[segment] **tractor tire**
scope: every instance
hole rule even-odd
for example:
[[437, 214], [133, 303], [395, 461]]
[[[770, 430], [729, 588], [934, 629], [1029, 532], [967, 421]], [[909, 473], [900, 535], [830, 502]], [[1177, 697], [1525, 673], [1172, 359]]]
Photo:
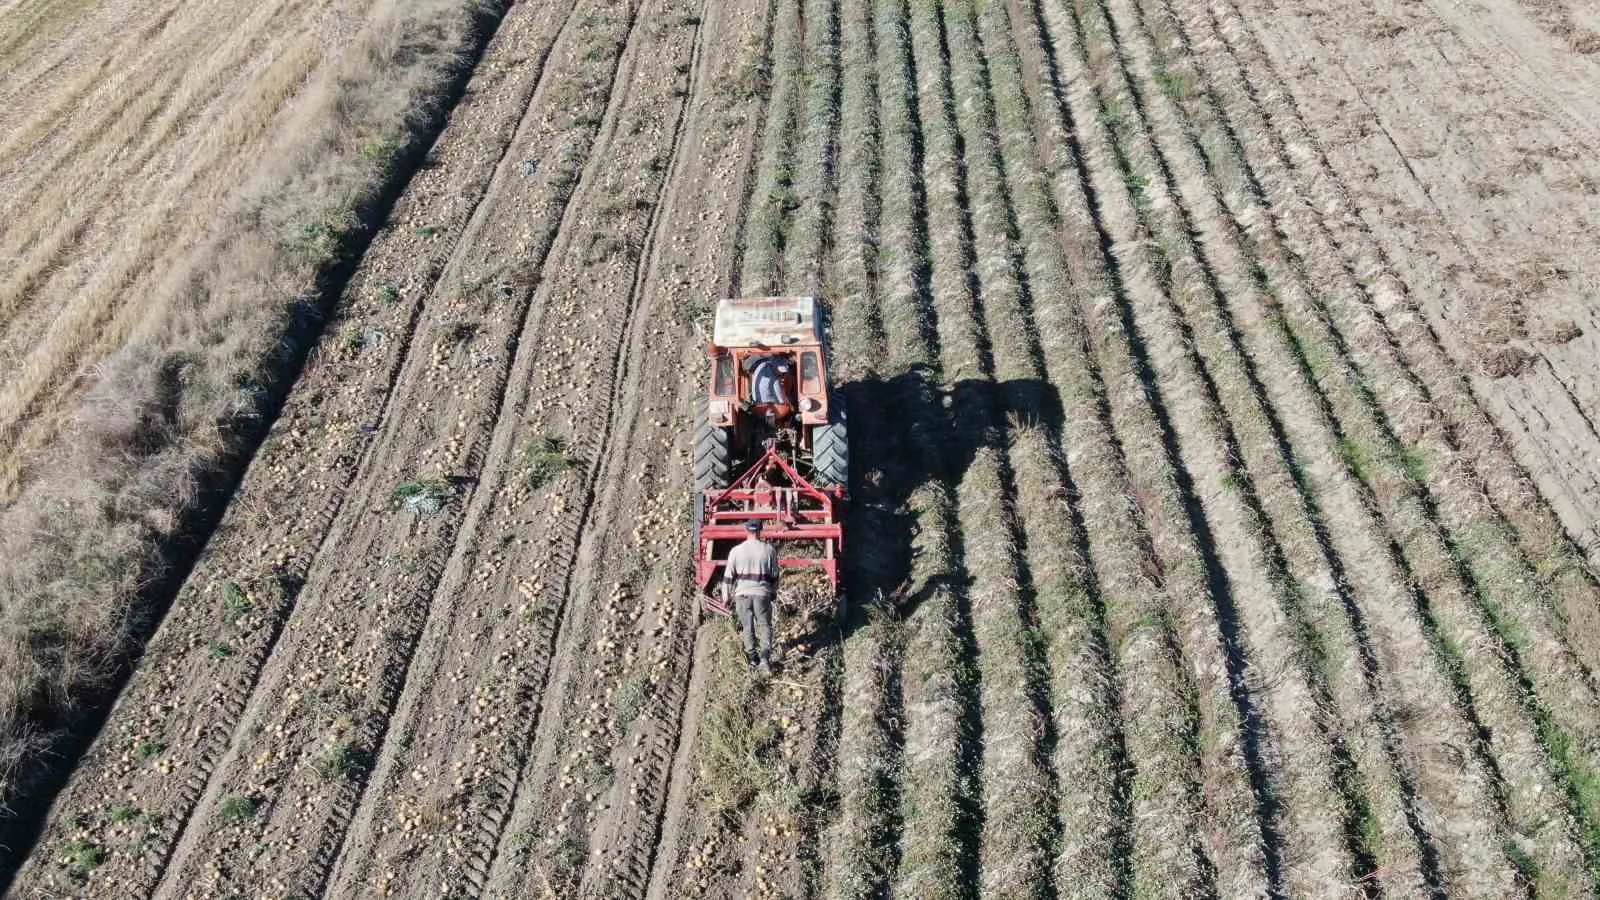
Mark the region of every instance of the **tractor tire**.
[[731, 436], [728, 429], [711, 424], [704, 400], [698, 407], [694, 445], [693, 471], [697, 490], [728, 487], [732, 476]]
[[830, 399], [831, 410], [828, 423], [816, 427], [813, 432], [813, 481], [818, 487], [825, 488], [837, 486], [848, 490], [848, 462], [849, 454], [847, 424], [843, 399], [836, 396]]

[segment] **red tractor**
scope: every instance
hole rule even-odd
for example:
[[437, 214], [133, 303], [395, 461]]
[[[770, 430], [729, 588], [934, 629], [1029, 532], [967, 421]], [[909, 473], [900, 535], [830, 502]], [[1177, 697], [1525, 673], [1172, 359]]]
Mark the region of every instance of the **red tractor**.
[[843, 399], [830, 391], [827, 354], [815, 299], [810, 297], [732, 298], [718, 303], [712, 340], [707, 346], [712, 378], [696, 424], [694, 449], [696, 578], [709, 611], [728, 613], [716, 589], [730, 549], [745, 537], [744, 524], [751, 519], [763, 520], [763, 538], [778, 545], [780, 567], [820, 568], [837, 596], [844, 506], [848, 476], [848, 443]]

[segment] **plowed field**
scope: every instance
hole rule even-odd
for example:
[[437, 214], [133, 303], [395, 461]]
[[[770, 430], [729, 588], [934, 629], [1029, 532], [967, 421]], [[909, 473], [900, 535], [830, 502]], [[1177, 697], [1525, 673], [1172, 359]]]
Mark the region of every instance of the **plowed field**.
[[[1576, 0], [1280, 3], [1272, 0], [553, 0], [508, 7], [435, 144], [365, 252], [268, 437], [9, 887], [12, 897], [1119, 897], [1594, 896], [1600, 886], [1600, 252], [1600, 17]], [[818, 294], [829, 309], [836, 380], [850, 407], [853, 483], [842, 621], [803, 614], [815, 584], [785, 584], [776, 677], [751, 674], [726, 622], [701, 615], [688, 559], [691, 413], [705, 383], [701, 330], [720, 296]], [[270, 34], [289, 9], [239, 22]]]

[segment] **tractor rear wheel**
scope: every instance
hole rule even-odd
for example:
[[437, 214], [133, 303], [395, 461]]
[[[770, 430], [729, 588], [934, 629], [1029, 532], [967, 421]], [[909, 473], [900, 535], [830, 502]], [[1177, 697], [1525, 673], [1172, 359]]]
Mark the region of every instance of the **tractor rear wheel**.
[[848, 458], [849, 454], [847, 428], [844, 403], [841, 397], [835, 396], [830, 398], [830, 414], [828, 423], [814, 427], [812, 438], [814, 482], [820, 488], [834, 487], [848, 488]]
[[693, 467], [696, 489], [701, 490], [709, 488], [726, 488], [730, 482], [732, 465], [730, 430], [710, 423], [706, 400], [702, 399], [697, 408]]

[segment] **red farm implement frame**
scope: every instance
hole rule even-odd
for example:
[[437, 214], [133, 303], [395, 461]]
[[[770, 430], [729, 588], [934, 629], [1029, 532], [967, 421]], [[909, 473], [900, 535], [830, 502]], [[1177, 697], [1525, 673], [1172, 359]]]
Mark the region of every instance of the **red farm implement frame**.
[[779, 451], [775, 441], [768, 440], [763, 454], [725, 488], [705, 488], [700, 492], [699, 513], [695, 524], [696, 579], [708, 610], [725, 615], [730, 611], [714, 587], [731, 549], [746, 537], [745, 522], [759, 519], [763, 524], [762, 538], [777, 545], [781, 568], [817, 568], [824, 572], [834, 593], [838, 594], [838, 563], [842, 549], [844, 492], [843, 486], [820, 488], [805, 479]]

